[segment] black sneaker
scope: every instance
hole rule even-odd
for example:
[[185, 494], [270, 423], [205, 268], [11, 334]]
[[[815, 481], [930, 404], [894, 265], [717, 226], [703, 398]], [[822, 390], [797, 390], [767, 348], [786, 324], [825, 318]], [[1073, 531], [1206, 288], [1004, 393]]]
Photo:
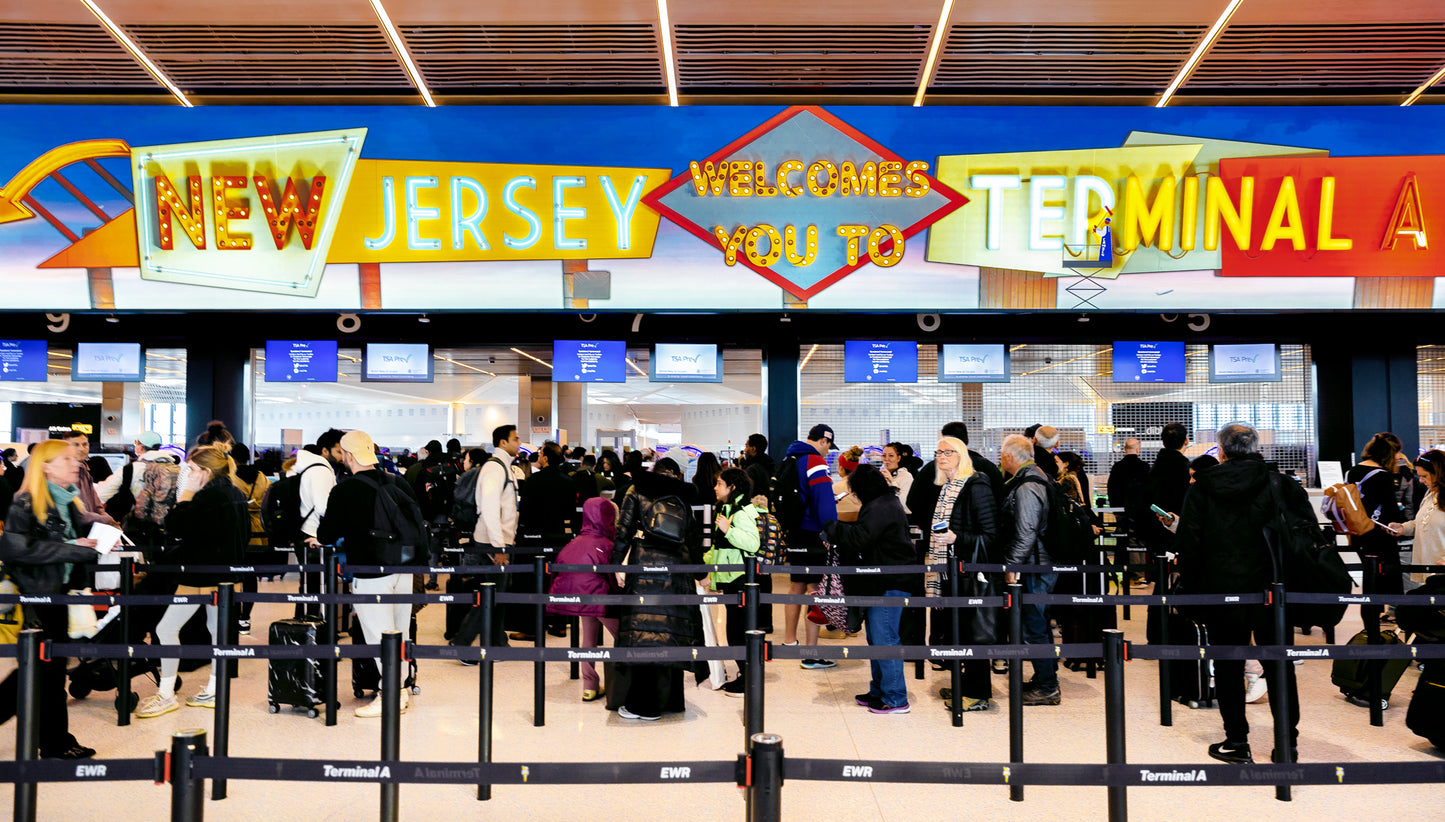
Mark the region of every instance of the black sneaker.
[[92, 758], [96, 755], [96, 750], [82, 745], [77, 742], [68, 748], [62, 751], [48, 753], [42, 752], [41, 758], [46, 759], [79, 760]]
[[1057, 688], [1046, 690], [1031, 687], [1024, 690], [1021, 696], [1021, 705], [1061, 705], [1061, 691]]
[[718, 689], [729, 696], [736, 697], [743, 697], [745, 694], [745, 684], [742, 676], [739, 676], [734, 679], [726, 683]]
[[1227, 741], [1208, 746], [1208, 755], [1216, 760], [1230, 764], [1253, 764], [1249, 743], [1236, 743]]
[[[1365, 697], [1352, 694], [1346, 694], [1343, 699], [1349, 704], [1364, 708], [1370, 708], [1370, 701]], [[1388, 699], [1380, 699], [1381, 706], [1381, 710], [1387, 710], [1389, 706]]]
[[864, 693], [855, 695], [855, 704], [861, 707], [869, 707], [877, 698], [868, 693]]
[[837, 662], [829, 659], [803, 659], [800, 664], [801, 668], [812, 670], [825, 669], [829, 669], [837, 667]]

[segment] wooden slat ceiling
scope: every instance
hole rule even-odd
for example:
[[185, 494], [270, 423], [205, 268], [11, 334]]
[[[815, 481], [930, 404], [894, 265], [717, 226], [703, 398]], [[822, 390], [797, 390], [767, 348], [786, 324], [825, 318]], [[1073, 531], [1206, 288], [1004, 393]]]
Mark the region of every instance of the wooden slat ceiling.
[[[655, 0], [489, 2], [384, 0], [427, 85], [443, 105], [499, 102], [656, 103], [667, 101], [663, 38]], [[856, 0], [799, 0], [786, 4], [747, 0], [726, 4], [668, 0], [679, 91], [684, 103], [824, 102], [897, 104], [911, 102], [925, 67], [942, 0], [896, 0], [886, 9]], [[928, 103], [1149, 104], [1163, 91], [1224, 6], [1225, 0], [1110, 0], [1018, 0], [1001, 9], [956, 3], [925, 98]], [[97, 0], [134, 41], [197, 103], [416, 102], [417, 94], [365, 0], [320, 0], [298, 4], [260, 3], [263, 13], [247, 15], [242, 4], [205, 0]], [[1172, 104], [1396, 104], [1445, 65], [1445, 1], [1247, 0]], [[8, 102], [167, 102], [170, 95], [75, 1], [0, 7], [0, 100]], [[1445, 102], [1445, 87], [1424, 94], [1420, 103]]]

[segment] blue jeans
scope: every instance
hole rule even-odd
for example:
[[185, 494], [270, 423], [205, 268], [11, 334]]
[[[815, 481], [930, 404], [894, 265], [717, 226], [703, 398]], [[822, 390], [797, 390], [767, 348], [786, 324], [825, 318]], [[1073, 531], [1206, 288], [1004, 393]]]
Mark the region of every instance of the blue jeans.
[[[1049, 622], [1047, 604], [1025, 604], [1022, 611], [1024, 644], [1054, 644]], [[1032, 683], [1038, 690], [1051, 691], [1058, 689], [1058, 658], [1031, 659], [1034, 673]], [[1023, 591], [1027, 594], [1051, 594], [1059, 576], [1055, 574], [1022, 574]]]
[[[904, 674], [904, 660], [870, 660], [871, 676], [869, 691], [870, 698], [878, 698], [887, 705], [896, 707], [909, 704]], [[900, 644], [899, 630], [903, 607], [874, 606], [867, 608], [866, 621], [867, 641], [870, 646], [896, 646]], [[881, 595], [891, 597], [909, 597], [908, 591], [888, 590]]]

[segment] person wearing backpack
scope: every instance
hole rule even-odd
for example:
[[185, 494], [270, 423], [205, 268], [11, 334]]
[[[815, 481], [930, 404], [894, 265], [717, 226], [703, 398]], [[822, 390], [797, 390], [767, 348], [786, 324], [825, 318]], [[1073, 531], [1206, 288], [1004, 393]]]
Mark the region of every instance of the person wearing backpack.
[[[270, 544], [262, 520], [262, 505], [271, 482], [251, 460], [250, 448], [241, 443], [235, 443], [231, 452], [236, 468], [231, 480], [247, 499], [250, 518], [248, 528], [250, 536], [247, 547], [246, 561], [250, 564], [265, 564], [270, 554]], [[243, 636], [251, 634], [250, 622], [255, 603], [243, 601], [240, 605], [239, 634]], [[243, 577], [242, 590], [247, 593], [257, 593], [259, 589], [259, 579], [257, 574], [251, 573]]]
[[[479, 469], [476, 492], [477, 521], [472, 535], [472, 546], [464, 556], [468, 563], [507, 565], [510, 560], [509, 554], [494, 551], [499, 548], [515, 547], [518, 521], [518, 491], [512, 464], [520, 450], [520, 440], [515, 424], [495, 427], [492, 434], [493, 453]], [[450, 640], [451, 645], [468, 646], [479, 635], [482, 610], [473, 606]], [[494, 608], [492, 647], [507, 646], [505, 627], [507, 605], [499, 603]]]
[[[1010, 478], [1002, 511], [1001, 545], [1005, 546], [1003, 559], [1006, 564], [1054, 564], [1043, 540], [1050, 518], [1049, 486], [1052, 482], [1034, 462], [1034, 444], [1028, 437], [1011, 435], [1004, 439], [1000, 449], [1000, 468]], [[1057, 673], [1058, 659], [1052, 658], [1031, 660], [1034, 678], [1024, 686], [1022, 700], [1023, 705], [1058, 705], [1062, 702]], [[1022, 608], [1024, 644], [1053, 644], [1047, 604], [1024, 603]], [[1009, 584], [1022, 581], [1024, 594], [1051, 594], [1058, 580], [1058, 573], [1028, 573], [1008, 572], [1005, 579]]]
[[[385, 556], [381, 548], [380, 531], [386, 536], [407, 538], [424, 543], [426, 532], [418, 501], [411, 486], [377, 469], [378, 458], [371, 437], [363, 431], [353, 430], [343, 435], [338, 444], [339, 454], [352, 476], [335, 486], [328, 497], [325, 514], [319, 524], [316, 536], [307, 542], [314, 547], [324, 543], [337, 546], [346, 553], [348, 564], [363, 566], [406, 564], [406, 557]], [[383, 633], [396, 631], [406, 635], [410, 628], [411, 603], [358, 604], [354, 608], [367, 645], [379, 644]], [[358, 573], [353, 574], [352, 593], [387, 595], [413, 593], [412, 573]], [[388, 493], [405, 516], [409, 511], [416, 533], [403, 535], [404, 523], [379, 521], [379, 494]], [[384, 698], [379, 691], [374, 701], [355, 710], [355, 716], [366, 718], [380, 717]], [[408, 708], [407, 689], [400, 691], [400, 712], [405, 713]], [[413, 555], [413, 562], [424, 561], [425, 553], [423, 544]], [[376, 659], [379, 673], [382, 660]]]
[[[698, 501], [695, 487], [681, 478], [681, 470], [671, 457], [658, 460], [652, 472], [638, 470], [632, 478], [630, 490], [621, 502], [616, 539], [610, 563], [664, 567], [676, 564], [702, 564], [701, 528], [691, 509]], [[628, 681], [624, 694], [612, 685], [613, 697], [622, 700], [617, 712], [621, 718], [655, 721], [664, 713], [685, 711], [683, 681], [688, 662], [659, 663], [623, 663], [618, 666], [620, 676]], [[702, 644], [701, 612], [696, 605], [625, 605], [620, 615], [616, 647], [696, 647]], [[628, 573], [622, 585], [624, 595], [693, 595], [697, 592], [691, 575], [659, 571]]]
[[[834, 431], [826, 423], [811, 427], [807, 439], [791, 443], [773, 478], [773, 489], [770, 495], [773, 511], [782, 525], [788, 550], [788, 565], [820, 569], [828, 563], [820, 535], [823, 526], [838, 519], [831, 479], [825, 457], [830, 450], [837, 450]], [[801, 605], [790, 604], [784, 607], [784, 645], [798, 645], [798, 623], [803, 610]], [[822, 573], [790, 574], [789, 595], [813, 594], [822, 580]], [[817, 623], [806, 621], [803, 645], [816, 646], [820, 627]], [[804, 669], [825, 669], [837, 667], [833, 660], [805, 658], [800, 662]]]
[[[704, 557], [704, 562], [708, 564], [736, 565], [744, 563], [746, 557], [757, 554], [761, 542], [758, 524], [758, 509], [751, 504], [752, 487], [746, 471], [738, 468], [727, 468], [717, 475], [712, 494], [719, 505], [715, 523], [715, 533], [721, 534], [721, 540], [715, 536], [712, 547]], [[725, 608], [727, 644], [732, 647], [743, 647], [745, 640], [745, 617], [742, 605], [729, 605]], [[711, 575], [710, 588], [726, 594], [735, 595], [743, 593], [745, 576], [742, 572], [718, 572]], [[743, 697], [746, 661], [738, 661], [738, 677], [719, 688], [729, 696]]]
[[[1277, 480], [1258, 452], [1259, 436], [1255, 428], [1232, 422], [1217, 432], [1221, 464], [1198, 472], [1180, 513], [1175, 549], [1183, 588], [1193, 594], [1239, 594], [1265, 591], [1275, 578], [1275, 563], [1265, 528], [1281, 513], [1270, 483], [1275, 483], [1286, 513], [1311, 524], [1317, 520], [1305, 489], [1293, 482]], [[1214, 664], [1217, 697], [1226, 740], [1208, 746], [1209, 756], [1232, 765], [1254, 762], [1248, 741], [1249, 725], [1245, 715], [1244, 659], [1215, 659]], [[1223, 646], [1248, 646], [1252, 640], [1261, 645], [1291, 645], [1291, 636], [1275, 636], [1271, 608], [1265, 604], [1201, 608], [1211, 644]], [[1288, 706], [1290, 751], [1275, 751], [1271, 760], [1278, 763], [1297, 762], [1299, 707], [1294, 665], [1287, 665], [1284, 684], [1273, 680], [1274, 665], [1264, 666], [1271, 712], [1277, 724], [1286, 698]]]

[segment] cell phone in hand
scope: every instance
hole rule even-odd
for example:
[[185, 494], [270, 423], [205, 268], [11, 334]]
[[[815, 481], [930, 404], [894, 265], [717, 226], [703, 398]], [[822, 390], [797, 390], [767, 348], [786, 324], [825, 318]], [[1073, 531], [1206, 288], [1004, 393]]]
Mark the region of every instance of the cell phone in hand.
[[1171, 521], [1174, 519], [1174, 515], [1155, 504], [1150, 504], [1150, 510], [1160, 517], [1164, 518], [1167, 521]]
[[942, 533], [948, 530], [949, 526], [948, 522], [944, 521], [940, 521], [932, 523], [932, 531], [935, 533]]

